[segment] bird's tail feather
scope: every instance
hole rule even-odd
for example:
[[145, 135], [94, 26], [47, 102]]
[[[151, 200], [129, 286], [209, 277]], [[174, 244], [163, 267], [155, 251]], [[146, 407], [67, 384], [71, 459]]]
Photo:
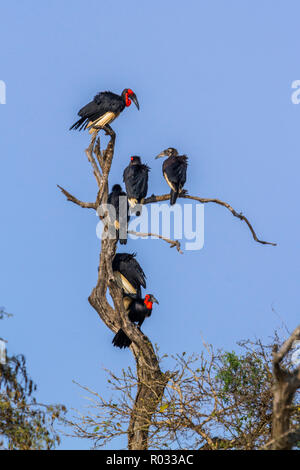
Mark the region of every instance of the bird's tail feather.
[[131, 343], [131, 340], [130, 340], [122, 329], [119, 329], [119, 330], [114, 337], [112, 342], [115, 347], [124, 348], [129, 347]]
[[120, 238], [119, 230], [116, 230], [116, 235], [117, 241], [118, 239], [121, 245], [126, 245], [127, 243], [127, 238]]
[[170, 205], [174, 205], [176, 203], [179, 193], [180, 192], [171, 190], [170, 197]]
[[84, 128], [85, 124], [86, 118], [82, 118], [84, 117], [81, 118], [72, 125], [69, 130], [76, 129], [82, 130]]

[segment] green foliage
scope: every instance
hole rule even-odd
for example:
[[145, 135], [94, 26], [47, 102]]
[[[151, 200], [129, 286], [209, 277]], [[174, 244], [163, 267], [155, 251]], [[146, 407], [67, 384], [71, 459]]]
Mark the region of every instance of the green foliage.
[[[148, 442], [150, 449], [169, 448], [173, 449], [208, 450], [254, 450], [261, 449], [271, 439], [273, 394], [272, 353], [275, 344], [280, 342], [276, 333], [273, 342], [265, 346], [259, 339], [254, 342], [249, 340], [239, 342], [237, 352], [220, 350], [215, 352], [212, 346], [205, 344], [205, 349], [199, 354], [190, 355], [185, 352], [171, 356], [174, 362], [172, 369], [168, 374], [168, 382], [160, 384], [165, 388], [161, 402], [151, 417]], [[110, 387], [114, 392], [113, 396], [107, 399], [85, 387], [81, 387], [92, 395], [91, 413], [85, 415], [82, 413], [67, 423], [73, 428], [75, 436], [92, 440], [94, 448], [100, 448], [111, 440], [128, 434], [128, 427], [132, 416], [139, 416], [144, 412], [143, 403], [140, 409], [132, 409], [139, 380], [130, 367], [119, 376], [108, 370]], [[290, 409], [291, 426], [292, 430], [300, 425], [300, 394], [296, 394]], [[283, 367], [291, 367], [288, 357]]]
[[[37, 403], [33, 393], [36, 391], [36, 386], [28, 375], [24, 356], [19, 355], [7, 358], [6, 364], [0, 364], [0, 449], [17, 450], [37, 450], [52, 449], [59, 444], [60, 439], [53, 426], [54, 424], [66, 410], [64, 406], [58, 405], [50, 406]], [[2, 308], [0, 314], [0, 320], [6, 315]]]
[[235, 352], [225, 352], [220, 358], [221, 366], [216, 374], [216, 378], [220, 383], [219, 396], [225, 400], [228, 395], [237, 394], [243, 396], [251, 394], [257, 395], [261, 392], [262, 388], [266, 383], [268, 372], [261, 358], [247, 353], [248, 354], [238, 356]]

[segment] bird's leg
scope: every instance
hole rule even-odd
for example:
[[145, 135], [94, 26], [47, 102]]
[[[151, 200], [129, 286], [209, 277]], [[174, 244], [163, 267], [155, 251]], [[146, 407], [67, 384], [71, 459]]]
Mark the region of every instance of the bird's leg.
[[97, 137], [97, 136], [99, 132], [102, 128], [98, 126], [93, 126], [91, 130], [89, 131], [92, 135], [93, 137]]
[[188, 190], [187, 189], [183, 189], [183, 188], [179, 191], [179, 195], [182, 196], [188, 195]]
[[111, 137], [115, 138], [116, 135], [114, 131], [108, 123], [107, 125], [103, 126], [103, 130], [105, 130], [106, 135], [110, 135]]

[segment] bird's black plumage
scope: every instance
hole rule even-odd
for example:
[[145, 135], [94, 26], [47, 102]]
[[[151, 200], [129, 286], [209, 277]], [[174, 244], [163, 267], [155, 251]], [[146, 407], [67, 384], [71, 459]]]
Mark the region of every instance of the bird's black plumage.
[[137, 254], [121, 253], [117, 253], [114, 258], [112, 262], [112, 269], [119, 287], [121, 287], [126, 294], [131, 294], [137, 297], [141, 297], [141, 287], [146, 288], [146, 278], [145, 274], [143, 270], [135, 258]]
[[173, 148], [168, 148], [159, 154], [156, 158], [167, 156], [169, 157], [164, 161], [162, 168], [163, 175], [168, 184], [171, 189], [170, 198], [170, 205], [174, 205], [186, 181], [187, 165], [188, 159], [186, 155], [178, 155], [178, 151]]
[[[120, 185], [117, 184], [113, 186], [111, 193], [108, 196], [107, 204], [113, 205], [114, 211], [109, 210], [109, 215], [110, 221], [115, 230], [113, 229], [112, 238], [117, 238], [124, 246], [127, 242], [127, 226], [130, 219], [128, 199], [126, 193], [122, 189]], [[113, 227], [109, 226], [109, 230]], [[123, 200], [119, 198], [126, 198]]]
[[[140, 298], [135, 299], [127, 296], [124, 297], [124, 304], [129, 320], [133, 323], [137, 323], [139, 328], [140, 328], [146, 318], [151, 316], [153, 304], [154, 302], [159, 303], [152, 294], [147, 294], [144, 299]], [[120, 348], [125, 348], [130, 346], [131, 341], [123, 330], [119, 328], [119, 330], [113, 339], [113, 345]]]
[[[146, 165], [141, 163], [141, 158], [138, 156], [132, 156], [129, 165], [125, 169], [123, 173], [123, 180], [125, 184], [127, 194], [130, 206], [133, 208], [138, 204], [146, 197], [148, 190], [148, 175], [150, 168]], [[135, 214], [140, 216], [140, 211]]]
[[78, 113], [80, 119], [73, 124], [70, 129], [76, 129], [80, 130], [85, 129], [88, 127], [93, 127], [92, 124], [97, 125], [97, 121], [103, 117], [103, 123], [98, 123], [100, 127], [109, 124], [113, 120], [123, 111], [126, 106], [130, 106], [132, 99], [139, 110], [139, 104], [135, 93], [129, 89], [124, 89], [121, 95], [118, 95], [109, 91], [101, 92], [96, 95], [93, 100], [81, 109]]

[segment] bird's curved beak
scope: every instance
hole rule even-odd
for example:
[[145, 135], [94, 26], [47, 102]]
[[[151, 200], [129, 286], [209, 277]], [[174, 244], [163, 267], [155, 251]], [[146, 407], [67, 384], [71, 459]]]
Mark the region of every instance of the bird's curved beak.
[[139, 111], [140, 108], [138, 100], [134, 92], [131, 96], [130, 94], [130, 99], [133, 101]]
[[154, 158], [156, 159], [161, 158], [166, 156], [166, 152], [165, 154], [166, 151], [165, 150], [163, 151]]
[[156, 303], [159, 304], [158, 300], [152, 295], [152, 303]]

